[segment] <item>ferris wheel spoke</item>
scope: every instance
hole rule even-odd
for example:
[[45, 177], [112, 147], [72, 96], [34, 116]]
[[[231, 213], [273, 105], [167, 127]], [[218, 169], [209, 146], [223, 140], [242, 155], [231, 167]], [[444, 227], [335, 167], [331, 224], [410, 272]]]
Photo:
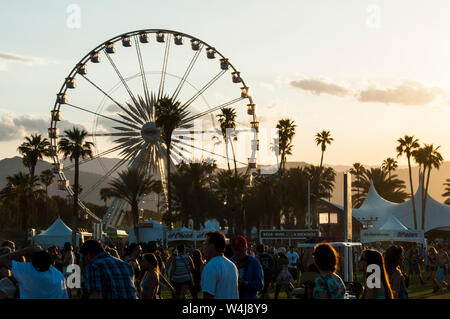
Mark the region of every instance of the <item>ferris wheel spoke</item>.
[[84, 194], [85, 195], [80, 196], [80, 200], [84, 201], [86, 197], [90, 194], [101, 184], [107, 179], [120, 167], [127, 161], [127, 157], [123, 158], [117, 163], [103, 176], [88, 189]]
[[[180, 144], [191, 147], [192, 148], [200, 150], [207, 153], [221, 157], [229, 160], [233, 160], [233, 158], [228, 156], [229, 157], [206, 150], [200, 147], [195, 146], [181, 141], [174, 139], [173, 140]], [[241, 161], [236, 160], [236, 163], [238, 163], [242, 164], [247, 165], [247, 163], [239, 162]]]
[[137, 101], [129, 87], [127, 83], [121, 74], [116, 65], [109, 54], [105, 51], [107, 50], [105, 49], [103, 50], [106, 56], [122, 83], [125, 88], [130, 96], [130, 97], [135, 104], [137, 104]]
[[120, 103], [118, 102], [113, 98], [106, 92], [97, 85], [86, 76], [83, 74], [80, 75], [85, 79], [92, 85], [101, 92], [112, 101], [117, 105], [120, 107], [121, 107]]
[[180, 92], [190, 73], [202, 50], [204, 45], [203, 46], [203, 42], [198, 50], [196, 51], [187, 68], [183, 76], [173, 94], [171, 98], [173, 100], [175, 100]]
[[160, 82], [157, 99], [158, 100], [163, 96], [164, 90], [165, 78], [167, 69], [168, 59], [170, 47], [171, 34], [168, 34], [168, 36], [166, 42], [165, 52], [163, 61], [163, 65], [162, 70]]
[[210, 109], [205, 111], [189, 117], [183, 120], [182, 124], [183, 124], [187, 123], [204, 116], [228, 106], [239, 102], [240, 101], [244, 99], [243, 97], [240, 97], [230, 101], [214, 107]]
[[188, 107], [193, 102], [210, 87], [224, 74], [225, 74], [226, 70], [222, 70], [215, 76], [193, 96], [185, 103], [184, 103], [183, 107]]
[[[103, 118], [108, 119], [127, 126], [140, 130], [141, 129], [137, 126], [133, 124], [128, 122], [124, 122], [120, 120], [95, 112], [89, 110], [85, 108], [80, 107], [72, 104], [67, 103], [63, 105], [67, 105], [69, 106], [83, 111]], [[120, 115], [119, 113], [118, 115]]]
[[140, 42], [137, 35], [134, 36], [134, 37], [136, 45], [136, 50], [139, 64], [141, 75], [142, 82], [144, 91], [145, 100], [148, 106], [150, 100], [149, 97], [150, 96], [149, 94], [147, 82], [143, 62], [140, 46]]
[[114, 133], [99, 133], [89, 134], [86, 136], [95, 137], [102, 137], [117, 136], [132, 137], [136, 136], [140, 136], [142, 134], [139, 132], [118, 132]]
[[[97, 154], [91, 158], [88, 158], [80, 161], [79, 164], [80, 165], [90, 162], [101, 157], [109, 154], [115, 151], [121, 150], [122, 146], [116, 146], [112, 148]], [[71, 164], [71, 165], [63, 167], [63, 171], [66, 171], [71, 169], [75, 167], [75, 164]]]

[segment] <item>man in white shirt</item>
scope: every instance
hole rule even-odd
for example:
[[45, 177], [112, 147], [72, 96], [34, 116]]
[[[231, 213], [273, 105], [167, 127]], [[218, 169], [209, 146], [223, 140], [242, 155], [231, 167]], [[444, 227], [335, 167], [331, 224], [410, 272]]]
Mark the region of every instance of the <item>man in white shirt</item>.
[[290, 250], [286, 255], [288, 258], [289, 262], [288, 267], [288, 269], [292, 276], [295, 282], [298, 278], [298, 272], [297, 265], [299, 258], [299, 257], [298, 253], [294, 251], [294, 247], [290, 246]]
[[238, 279], [239, 275], [236, 267], [233, 262], [223, 256], [226, 244], [225, 236], [221, 233], [216, 231], [206, 233], [206, 240], [204, 244], [204, 250], [207, 261], [207, 263], [204, 267], [201, 278], [201, 286], [204, 298], [205, 299], [238, 299]]
[[[34, 246], [19, 250], [6, 255], [0, 256], [0, 267], [5, 267], [11, 270], [11, 275], [17, 282], [19, 290], [20, 299], [67, 299], [68, 297], [63, 274], [51, 265], [52, 261], [50, 254], [39, 247]], [[23, 256], [31, 256], [31, 262], [19, 262], [13, 259], [23, 258]]]

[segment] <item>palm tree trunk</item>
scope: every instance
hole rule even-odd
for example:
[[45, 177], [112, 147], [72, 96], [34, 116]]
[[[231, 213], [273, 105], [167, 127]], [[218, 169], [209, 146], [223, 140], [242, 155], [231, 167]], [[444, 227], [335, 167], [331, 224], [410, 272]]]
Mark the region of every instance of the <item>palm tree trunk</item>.
[[321, 172], [323, 161], [324, 151], [322, 151], [320, 164], [319, 168], [320, 166], [320, 170]]
[[136, 240], [136, 243], [139, 243], [140, 241], [139, 231], [138, 227], [139, 219], [139, 211], [138, 204], [137, 200], [133, 202], [131, 206], [133, 222], [133, 226]]
[[77, 219], [78, 209], [78, 201], [79, 181], [79, 156], [75, 157], [75, 181], [74, 198], [72, 220], [72, 245], [74, 248], [78, 246], [76, 240], [77, 229], [77, 225], [78, 217]]
[[170, 149], [171, 141], [167, 139], [166, 143], [166, 147], [167, 167], [167, 184], [168, 204], [168, 209], [167, 214], [168, 212], [169, 222], [168, 220], [169, 225], [168, 225], [170, 228], [172, 221], [172, 214], [171, 195], [171, 168], [170, 153]]
[[432, 168], [431, 165], [428, 168], [427, 179], [425, 192], [423, 202], [423, 207], [424, 213], [422, 219], [422, 230], [424, 230], [425, 216], [426, 208], [426, 204], [427, 200], [428, 190], [430, 178], [431, 168]]
[[237, 177], [237, 167], [235, 154], [234, 150], [233, 143], [231, 140], [231, 146], [233, 154], [234, 168], [235, 174], [236, 179]]
[[424, 230], [425, 208], [424, 204], [425, 196], [425, 181], [426, 167], [424, 163], [424, 166], [421, 178], [422, 178], [422, 183], [421, 181], [422, 186], [421, 193], [421, 209], [422, 207], [421, 212], [422, 212], [421, 219], [422, 224], [421, 225], [421, 229]]
[[411, 165], [410, 160], [410, 156], [407, 157], [408, 161], [409, 175], [411, 194], [412, 204], [413, 208], [414, 226], [414, 230], [417, 230], [417, 222], [416, 211], [413, 187], [412, 176]]
[[228, 140], [225, 136], [226, 155], [227, 161], [228, 170], [231, 171], [231, 168], [229, 163], [228, 150]]

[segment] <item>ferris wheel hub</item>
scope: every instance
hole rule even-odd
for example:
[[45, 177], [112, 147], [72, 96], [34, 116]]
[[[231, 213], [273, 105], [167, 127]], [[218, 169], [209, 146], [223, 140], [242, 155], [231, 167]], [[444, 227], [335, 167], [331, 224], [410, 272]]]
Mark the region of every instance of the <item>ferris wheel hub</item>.
[[141, 131], [141, 135], [144, 140], [149, 143], [153, 143], [157, 142], [160, 136], [160, 131], [158, 127], [156, 126], [155, 122], [147, 122], [142, 126]]

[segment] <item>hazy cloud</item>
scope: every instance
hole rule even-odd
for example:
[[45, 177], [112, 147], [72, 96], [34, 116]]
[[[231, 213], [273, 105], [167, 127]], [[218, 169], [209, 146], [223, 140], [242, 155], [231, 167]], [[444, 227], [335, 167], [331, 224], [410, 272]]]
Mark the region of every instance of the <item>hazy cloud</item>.
[[333, 95], [342, 97], [348, 93], [348, 90], [345, 88], [336, 84], [325, 81], [321, 79], [314, 79], [306, 79], [294, 81], [290, 81], [290, 85], [296, 88], [303, 90], [308, 91], [316, 95], [325, 94]]
[[46, 64], [53, 63], [57, 63], [56, 61], [52, 61], [43, 59], [41, 58], [29, 56], [23, 56], [11, 53], [4, 52], [0, 52], [0, 70], [5, 70], [9, 63], [18, 63], [27, 65]]
[[426, 88], [419, 83], [411, 81], [404, 81], [394, 88], [379, 89], [374, 85], [369, 86], [368, 88], [360, 91], [356, 96], [357, 100], [361, 102], [375, 102], [388, 104], [390, 103], [394, 103], [406, 105], [424, 105], [434, 100], [442, 91], [437, 88]]
[[[50, 125], [50, 118], [46, 118], [32, 117], [28, 115], [15, 115], [10, 113], [6, 113], [1, 115], [0, 128], [0, 142], [3, 141], [17, 140], [22, 138], [26, 135], [33, 133], [43, 134], [43, 137], [47, 137], [47, 130]], [[59, 130], [61, 135], [65, 129], [73, 128], [71, 127], [75, 126], [84, 128], [82, 125], [76, 124], [66, 120], [62, 120], [58, 125]]]

